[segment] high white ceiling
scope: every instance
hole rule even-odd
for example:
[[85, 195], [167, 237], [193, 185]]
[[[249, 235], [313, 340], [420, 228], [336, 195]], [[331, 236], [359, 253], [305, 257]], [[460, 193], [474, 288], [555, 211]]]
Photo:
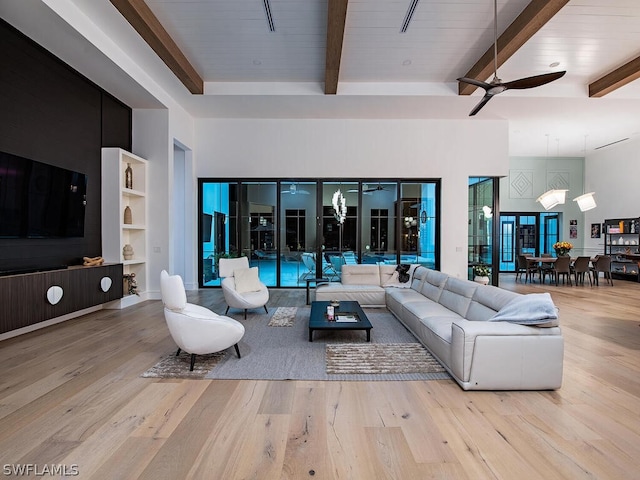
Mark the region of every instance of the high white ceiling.
[[[400, 31], [411, 0], [349, 0], [348, 5], [337, 95], [324, 95], [328, 0], [269, 0], [275, 31], [270, 31], [263, 0], [145, 0], [149, 7], [203, 80], [205, 95], [191, 95], [108, 0], [65, 0], [88, 17], [196, 117], [315, 118], [423, 118], [464, 119], [475, 122], [488, 118], [504, 118], [510, 122], [510, 156], [583, 156], [599, 146], [640, 135], [640, 81], [635, 81], [601, 98], [589, 98], [587, 85], [640, 55], [640, 0], [571, 0], [497, 71], [504, 81], [565, 69], [568, 73], [558, 81], [530, 90], [508, 91], [492, 99], [474, 118], [467, 115], [484, 92], [476, 91], [472, 96], [459, 96], [456, 78], [464, 75], [493, 43], [493, 0], [419, 0], [406, 33]], [[499, 0], [498, 5], [498, 32], [499, 36], [528, 5], [529, 0]], [[61, 15], [55, 0], [21, 0], [30, 6], [30, 18], [41, 1]], [[2, 0], [2, 16], [15, 14]], [[66, 59], [69, 63], [81, 62], [78, 52]], [[20, 19], [27, 25], [34, 20]]]

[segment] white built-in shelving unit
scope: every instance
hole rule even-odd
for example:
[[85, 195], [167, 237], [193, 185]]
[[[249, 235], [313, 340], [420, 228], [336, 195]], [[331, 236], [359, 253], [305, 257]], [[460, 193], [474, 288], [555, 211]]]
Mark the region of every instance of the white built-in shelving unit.
[[[119, 148], [102, 148], [102, 255], [107, 263], [123, 263], [123, 275], [135, 274], [138, 293], [134, 295], [128, 294], [123, 278], [123, 298], [110, 304], [110, 308], [123, 308], [147, 299], [147, 280], [148, 274], [147, 255], [148, 251], [147, 228], [147, 160]], [[126, 187], [125, 174], [128, 165], [133, 170], [133, 179], [131, 188]], [[123, 247], [127, 244], [133, 246], [133, 258], [124, 260]], [[124, 224], [124, 213], [127, 206], [131, 209], [132, 224]]]

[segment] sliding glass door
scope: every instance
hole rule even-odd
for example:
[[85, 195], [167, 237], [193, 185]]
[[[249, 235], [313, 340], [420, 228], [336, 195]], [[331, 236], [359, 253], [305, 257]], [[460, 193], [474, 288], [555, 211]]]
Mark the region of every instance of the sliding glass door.
[[279, 285], [283, 287], [292, 287], [303, 286], [306, 278], [315, 278], [315, 253], [317, 249], [316, 235], [317, 187], [316, 182], [302, 181], [282, 181], [280, 185], [280, 205], [278, 210], [281, 218], [280, 226], [280, 247], [279, 264], [280, 280]]
[[435, 180], [416, 181], [388, 180], [268, 180], [254, 179], [229, 181], [203, 178], [199, 183], [200, 287], [219, 286], [218, 261], [221, 257], [247, 256], [251, 266], [259, 266], [260, 278], [266, 285], [274, 287], [305, 287], [307, 279], [321, 277], [336, 280], [340, 279], [342, 265], [352, 263], [390, 264], [403, 263], [418, 263], [438, 269], [438, 220], [439, 182]]

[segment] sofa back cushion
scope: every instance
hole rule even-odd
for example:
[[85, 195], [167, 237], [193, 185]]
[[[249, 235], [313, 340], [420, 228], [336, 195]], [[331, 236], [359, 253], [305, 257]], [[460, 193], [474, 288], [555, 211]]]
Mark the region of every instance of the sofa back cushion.
[[489, 285], [478, 287], [474, 294], [466, 316], [467, 320], [474, 321], [486, 321], [493, 316], [504, 306], [512, 300], [520, 295], [520, 294]]
[[392, 281], [392, 276], [393, 278], [396, 271], [396, 265], [379, 264], [379, 269], [381, 285], [384, 285]]
[[449, 276], [442, 272], [436, 270], [426, 269], [424, 281], [421, 287], [420, 292], [426, 297], [435, 302], [439, 302], [443, 289]]
[[341, 283], [346, 285], [350, 284], [359, 285], [381, 285], [380, 270], [378, 265], [368, 264], [358, 264], [356, 265], [343, 265], [341, 273]]
[[413, 271], [410, 281], [411, 283], [410, 288], [419, 292], [422, 286], [422, 284], [426, 276], [429, 269], [421, 265], [417, 265]]
[[467, 312], [471, 303], [472, 298], [478, 286], [483, 286], [473, 282], [453, 277], [448, 277], [438, 301], [442, 305], [455, 312], [459, 315], [466, 318]]

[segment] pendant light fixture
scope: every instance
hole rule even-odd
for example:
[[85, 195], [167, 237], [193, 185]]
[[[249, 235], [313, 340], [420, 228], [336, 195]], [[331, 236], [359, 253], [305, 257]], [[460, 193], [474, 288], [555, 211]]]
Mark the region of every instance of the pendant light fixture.
[[564, 204], [567, 190], [565, 189], [553, 189], [544, 193], [538, 197], [536, 201], [541, 203], [545, 210], [549, 210], [559, 204]]
[[[594, 198], [594, 192], [590, 192], [579, 196], [572, 200], [577, 202], [580, 209], [583, 212], [590, 210], [596, 207], [597, 205]], [[587, 137], [585, 134], [584, 143], [584, 154], [586, 159], [586, 141]]]
[[583, 212], [590, 210], [596, 207], [597, 205], [594, 198], [594, 192], [590, 192], [579, 196], [572, 200], [577, 202], [580, 209]]

